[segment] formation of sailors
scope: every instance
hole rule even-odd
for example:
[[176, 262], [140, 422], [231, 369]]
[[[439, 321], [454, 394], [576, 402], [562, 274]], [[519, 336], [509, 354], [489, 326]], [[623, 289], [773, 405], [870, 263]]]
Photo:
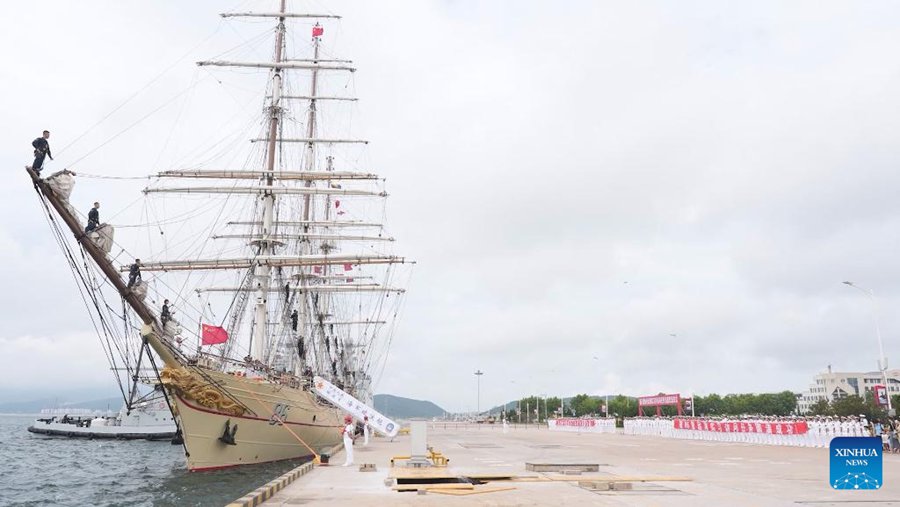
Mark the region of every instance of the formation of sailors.
[[638, 435], [648, 435], [670, 438], [769, 445], [812, 447], [827, 447], [832, 438], [840, 437], [882, 436], [886, 449], [900, 450], [900, 444], [897, 440], [897, 423], [870, 422], [863, 416], [840, 417], [836, 416], [789, 417], [767, 416], [694, 417], [647, 417], [625, 418], [623, 434]]

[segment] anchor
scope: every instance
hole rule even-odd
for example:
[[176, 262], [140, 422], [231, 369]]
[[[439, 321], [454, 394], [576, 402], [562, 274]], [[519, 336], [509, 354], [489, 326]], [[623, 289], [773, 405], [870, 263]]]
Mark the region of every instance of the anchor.
[[226, 420], [223, 434], [219, 437], [219, 441], [227, 445], [236, 445], [235, 439], [235, 435], [239, 426], [236, 423], [232, 428], [230, 424], [230, 419]]

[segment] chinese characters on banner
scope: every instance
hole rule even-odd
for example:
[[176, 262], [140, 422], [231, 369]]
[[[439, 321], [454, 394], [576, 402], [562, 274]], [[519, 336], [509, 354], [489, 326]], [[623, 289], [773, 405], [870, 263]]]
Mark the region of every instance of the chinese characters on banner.
[[548, 420], [548, 426], [551, 431], [578, 432], [579, 433], [611, 433], [615, 431], [615, 419], [611, 418], [582, 419], [578, 418], [560, 418], [558, 419], [552, 419]]
[[755, 421], [751, 422], [737, 421], [715, 421], [703, 419], [696, 419], [674, 418], [674, 429], [732, 433], [759, 433], [789, 435], [807, 433], [808, 427], [806, 421], [790, 422], [777, 422]]
[[389, 437], [395, 437], [400, 429], [396, 423], [353, 397], [321, 377], [315, 375], [313, 383], [316, 392], [321, 396], [339, 408], [351, 414], [355, 418], [360, 421], [367, 417], [370, 426], [376, 431]]

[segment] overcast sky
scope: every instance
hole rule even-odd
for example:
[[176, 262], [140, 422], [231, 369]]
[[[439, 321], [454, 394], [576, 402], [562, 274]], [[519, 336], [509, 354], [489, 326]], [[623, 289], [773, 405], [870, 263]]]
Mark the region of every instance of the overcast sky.
[[[326, 40], [358, 66], [354, 85], [373, 170], [387, 177], [389, 232], [398, 238], [397, 250], [418, 262], [379, 392], [432, 400], [452, 412], [475, 409], [477, 369], [482, 369], [481, 408], [526, 395], [697, 393], [802, 390], [829, 364], [842, 371], [874, 370], [878, 353], [872, 306], [866, 295], [840, 283], [849, 279], [875, 292], [886, 355], [900, 367], [898, 154], [900, 65], [896, 57], [900, 5], [894, 2], [598, 2], [345, 0], [294, 4], [294, 10], [331, 10], [345, 19], [326, 25]], [[113, 387], [105, 360], [65, 263], [21, 167], [30, 161], [30, 140], [49, 128], [58, 170], [74, 162], [86, 173], [145, 175], [214, 137], [221, 123], [253, 106], [220, 74], [199, 71], [192, 61], [212, 58], [263, 33], [269, 25], [221, 20], [216, 14], [229, 9], [265, 11], [272, 2], [10, 1], [0, 21], [1, 162], [6, 169], [0, 211], [0, 275], [3, 279], [0, 400], [43, 390]], [[140, 197], [139, 187], [81, 179], [72, 200], [80, 210], [102, 196], [104, 216], [112, 216]], [[228, 96], [197, 92], [189, 102], [180, 94], [199, 79]], [[169, 104], [117, 138], [109, 139], [164, 104]]]

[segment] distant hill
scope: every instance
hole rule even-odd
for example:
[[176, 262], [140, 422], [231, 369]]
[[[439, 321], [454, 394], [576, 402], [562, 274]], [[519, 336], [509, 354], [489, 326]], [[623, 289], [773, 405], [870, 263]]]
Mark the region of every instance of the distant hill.
[[385, 415], [394, 418], [426, 418], [439, 417], [445, 415], [445, 410], [430, 401], [418, 400], [406, 398], [385, 394], [376, 394], [374, 397], [374, 408]]
[[[21, 401], [10, 401], [0, 402], [0, 414], [38, 414], [42, 409], [53, 408], [63, 408], [118, 411], [124, 405], [121, 396], [93, 399], [86, 401], [67, 401], [67, 398], [45, 397]], [[439, 417], [445, 414], [444, 409], [429, 401], [411, 399], [385, 394], [379, 394], [374, 397], [375, 409], [389, 417], [400, 418], [426, 418]]]
[[121, 397], [111, 397], [107, 398], [76, 402], [62, 401], [58, 398], [44, 398], [25, 401], [19, 401], [0, 403], [0, 413], [11, 414], [38, 414], [42, 409], [51, 408], [73, 408], [95, 410], [107, 410], [118, 411], [124, 403]]

